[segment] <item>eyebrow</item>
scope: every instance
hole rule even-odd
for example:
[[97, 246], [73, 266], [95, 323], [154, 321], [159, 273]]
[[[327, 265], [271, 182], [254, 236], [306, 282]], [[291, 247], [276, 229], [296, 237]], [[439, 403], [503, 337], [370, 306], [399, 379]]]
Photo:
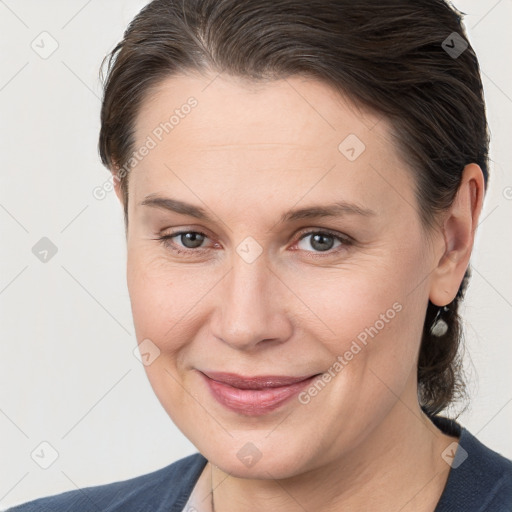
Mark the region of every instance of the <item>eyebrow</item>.
[[[304, 219], [331, 217], [337, 217], [345, 215], [356, 215], [368, 217], [378, 214], [374, 211], [357, 204], [344, 201], [339, 201], [328, 205], [323, 205], [313, 206], [290, 210], [282, 215], [278, 223], [284, 223]], [[159, 196], [156, 194], [149, 194], [143, 201], [139, 203], [142, 206], [147, 206], [171, 211], [176, 213], [190, 216], [202, 220], [213, 223], [214, 221], [206, 212], [203, 208], [172, 198]]]

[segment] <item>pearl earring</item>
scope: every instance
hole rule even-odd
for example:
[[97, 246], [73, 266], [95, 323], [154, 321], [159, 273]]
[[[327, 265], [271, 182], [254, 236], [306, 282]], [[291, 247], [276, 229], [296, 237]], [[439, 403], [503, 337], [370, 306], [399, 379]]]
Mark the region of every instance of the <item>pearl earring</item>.
[[450, 309], [446, 306], [439, 309], [431, 327], [430, 332], [433, 336], [440, 337], [445, 335], [448, 330], [448, 324], [444, 319], [440, 318], [441, 312], [445, 312]]

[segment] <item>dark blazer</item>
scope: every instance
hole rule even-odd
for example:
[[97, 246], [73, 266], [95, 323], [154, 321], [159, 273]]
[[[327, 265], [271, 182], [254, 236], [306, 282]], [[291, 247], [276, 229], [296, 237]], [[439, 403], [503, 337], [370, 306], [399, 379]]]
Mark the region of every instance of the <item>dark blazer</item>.
[[[195, 484], [208, 461], [199, 453], [195, 453], [156, 471], [127, 480], [70, 491], [55, 495], [34, 500], [7, 510], [7, 512], [182, 512]], [[443, 455], [451, 467], [446, 486], [434, 512], [512, 512], [512, 461], [489, 449], [455, 421], [440, 417], [435, 417], [431, 420], [447, 434], [459, 437], [459, 447], [455, 453], [448, 452]]]

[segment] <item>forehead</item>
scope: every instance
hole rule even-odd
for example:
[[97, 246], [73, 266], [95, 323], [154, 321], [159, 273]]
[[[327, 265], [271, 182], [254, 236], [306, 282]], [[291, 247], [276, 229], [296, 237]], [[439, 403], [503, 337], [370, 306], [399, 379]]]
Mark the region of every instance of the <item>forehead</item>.
[[[220, 179], [226, 192], [244, 186], [248, 194], [257, 187], [266, 187], [267, 192], [292, 190], [294, 198], [300, 189], [306, 191], [316, 181], [322, 180], [322, 186], [315, 186], [315, 194], [340, 189], [341, 184], [349, 195], [359, 194], [357, 199], [393, 203], [394, 197], [383, 198], [383, 185], [388, 180], [412, 200], [412, 182], [403, 162], [398, 158], [390, 132], [390, 125], [382, 117], [359, 108], [324, 83], [303, 77], [295, 77], [267, 82], [253, 82], [223, 75], [179, 75], [167, 79], [148, 94], [139, 111], [135, 126], [136, 149], [142, 147], [150, 138], [153, 142], [151, 150], [132, 171], [136, 199], [172, 183], [185, 172], [189, 183], [200, 184], [206, 189], [218, 189]], [[388, 185], [388, 196], [397, 195]]]
[[[171, 139], [177, 139], [180, 134], [187, 135], [188, 131], [193, 130], [193, 141], [198, 146], [224, 145], [231, 140], [235, 144], [255, 145], [260, 143], [291, 144], [303, 147], [308, 141], [327, 144], [335, 142], [344, 133], [358, 132], [364, 139], [366, 131], [372, 131], [378, 125], [375, 135], [383, 135], [388, 126], [382, 117], [362, 109], [324, 83], [310, 78], [296, 76], [272, 81], [254, 81], [226, 75], [204, 75], [191, 74], [170, 77], [148, 92], [140, 108], [136, 124], [136, 132], [138, 140], [175, 115]], [[195, 98], [197, 105], [189, 109], [190, 98]], [[201, 125], [205, 129], [198, 131], [194, 130]]]

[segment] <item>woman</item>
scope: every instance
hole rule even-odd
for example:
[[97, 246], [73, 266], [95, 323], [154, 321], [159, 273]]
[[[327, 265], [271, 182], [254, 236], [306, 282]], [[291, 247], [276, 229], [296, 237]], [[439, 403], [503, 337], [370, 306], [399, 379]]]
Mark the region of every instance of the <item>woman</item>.
[[488, 133], [478, 61], [465, 36], [460, 14], [441, 0], [395, 1], [187, 0], [153, 0], [138, 14], [111, 55], [101, 114], [100, 153], [124, 210], [128, 259], [127, 278], [138, 343], [150, 383], [169, 416], [199, 451], [152, 473], [128, 480], [64, 493], [16, 507], [11, 511], [318, 511], [512, 511], [512, 462], [487, 448], [458, 423], [439, 414], [463, 392], [458, 354], [461, 326], [458, 310], [470, 273], [469, 261], [488, 180]]

